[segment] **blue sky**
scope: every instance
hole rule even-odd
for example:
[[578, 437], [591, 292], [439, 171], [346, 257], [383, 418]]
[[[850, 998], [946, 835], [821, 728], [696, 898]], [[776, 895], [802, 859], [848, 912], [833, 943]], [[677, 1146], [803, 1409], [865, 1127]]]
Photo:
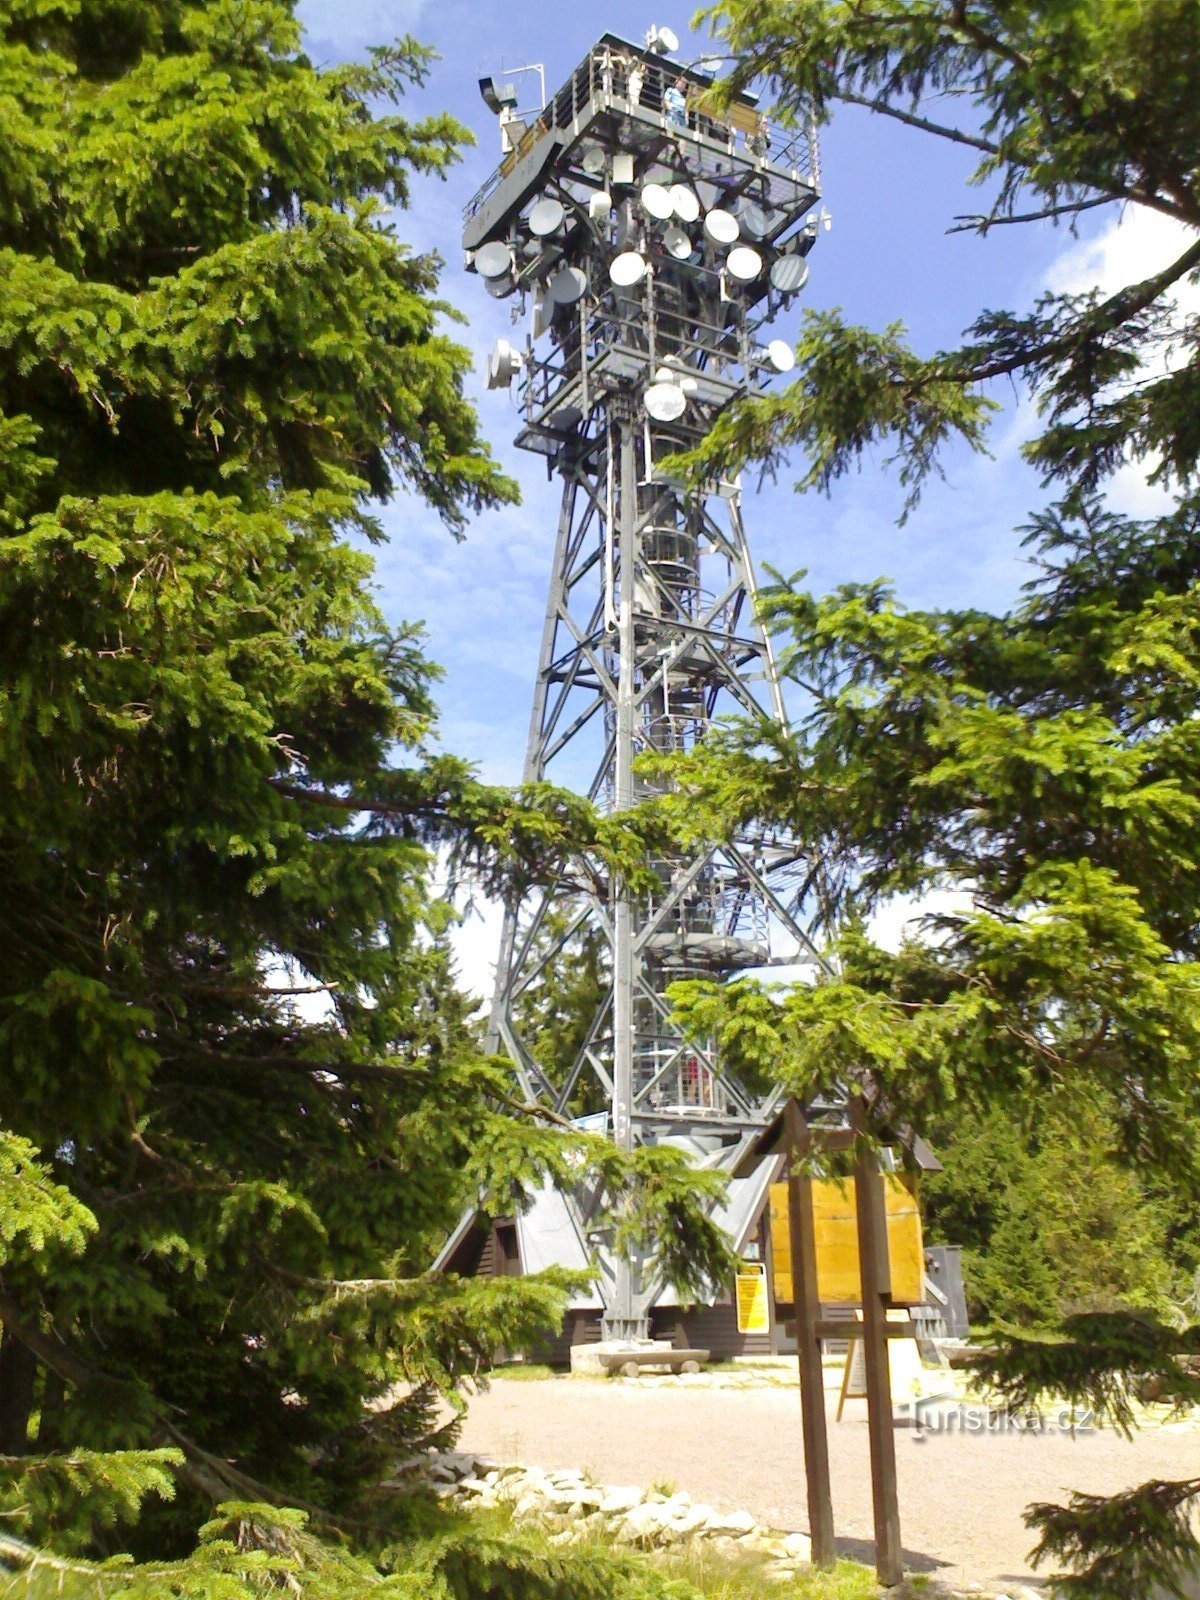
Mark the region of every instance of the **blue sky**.
[[[1047, 225], [996, 230], [986, 241], [945, 233], [956, 213], [979, 209], [979, 193], [965, 186], [971, 154], [865, 113], [846, 110], [822, 138], [824, 200], [834, 220], [810, 257], [809, 306], [835, 306], [871, 326], [902, 320], [922, 351], [949, 345], [983, 306], [1023, 309], [1041, 289], [1125, 280], [1161, 259], [1174, 241], [1154, 219], [1094, 212], [1080, 240]], [[516, 419], [507, 394], [486, 392], [476, 377], [470, 386], [493, 449], [524, 486], [522, 506], [479, 518], [457, 543], [417, 501], [399, 498], [383, 515], [392, 542], [378, 554], [379, 598], [392, 621], [424, 621], [431, 655], [446, 671], [440, 690], [442, 742], [497, 782], [519, 779], [558, 502], [540, 459], [511, 448]], [[792, 475], [758, 491], [747, 473], [744, 513], [756, 561], [789, 571], [807, 567], [813, 588], [887, 575], [910, 605], [1003, 606], [1026, 576], [1016, 530], [1039, 497], [1036, 481], [1016, 453], [1031, 417], [1028, 405], [1002, 389], [1006, 409], [993, 426], [991, 461], [956, 451], [946, 458], [947, 482], [931, 486], [917, 512], [897, 528], [903, 495], [880, 459], [837, 485], [831, 499], [791, 492]], [[688, 11], [617, 0], [600, 9], [534, 0], [515, 5], [468, 0], [300, 0], [310, 54], [321, 64], [343, 59], [409, 31], [442, 57], [407, 111], [447, 109], [475, 131], [478, 141], [445, 181], [420, 180], [399, 232], [419, 249], [437, 249], [446, 261], [443, 291], [471, 320], [457, 335], [478, 354], [510, 330], [507, 307], [483, 294], [479, 279], [462, 271], [461, 209], [499, 159], [496, 123], [478, 97], [476, 79], [504, 67], [542, 61], [551, 94], [606, 29], [639, 40], [654, 22], [676, 29], [684, 58], [703, 53], [705, 40], [687, 31]], [[1143, 493], [1135, 473], [1124, 486], [1131, 506], [1141, 508]], [[774, 331], [787, 338], [796, 328], [783, 318]], [[470, 979], [479, 957], [464, 950]]]

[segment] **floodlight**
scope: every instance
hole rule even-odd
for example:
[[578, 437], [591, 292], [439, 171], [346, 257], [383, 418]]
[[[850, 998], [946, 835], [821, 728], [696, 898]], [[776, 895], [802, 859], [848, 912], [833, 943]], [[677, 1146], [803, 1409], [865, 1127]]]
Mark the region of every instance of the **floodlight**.
[[518, 90], [514, 84], [506, 83], [493, 76], [485, 76], [478, 80], [479, 92], [486, 105], [494, 114], [499, 115], [505, 107], [515, 109], [518, 102]]

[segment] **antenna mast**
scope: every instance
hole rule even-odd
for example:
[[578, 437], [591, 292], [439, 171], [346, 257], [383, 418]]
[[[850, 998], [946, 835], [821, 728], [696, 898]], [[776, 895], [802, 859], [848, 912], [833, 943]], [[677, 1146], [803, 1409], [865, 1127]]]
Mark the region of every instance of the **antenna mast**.
[[[524, 342], [499, 340], [488, 361], [488, 387], [517, 389], [522, 418], [517, 445], [543, 456], [564, 486], [525, 762], [525, 780], [562, 780], [611, 810], [629, 809], [652, 790], [634, 766], [639, 753], [691, 750], [724, 712], [785, 717], [773, 649], [756, 615], [756, 591], [736, 483], [688, 492], [663, 463], [704, 436], [722, 410], [795, 362], [785, 341], [761, 342], [762, 328], [804, 288], [820, 184], [814, 130], [773, 130], [749, 94], [719, 114], [705, 108], [710, 74], [665, 59], [679, 45], [669, 30], [653, 29], [641, 47], [606, 33], [539, 115], [516, 127], [511, 90], [480, 80], [488, 104], [506, 108], [505, 157], [467, 208], [463, 243], [488, 292], [530, 319]], [[658, 889], [638, 898], [617, 878], [554, 887], [506, 909], [490, 1025], [491, 1048], [508, 1051], [523, 1093], [568, 1114], [603, 1106], [616, 1143], [671, 1142], [731, 1171], [778, 1106], [778, 1094], [751, 1089], [723, 1070], [716, 1051], [682, 1039], [670, 1024], [666, 988], [683, 976], [719, 978], [762, 966], [818, 962], [820, 868], [794, 838], [758, 829], [716, 848], [655, 861]], [[586, 929], [598, 935], [607, 954], [608, 991], [573, 1062], [540, 1061], [520, 1028], [521, 1000], [558, 954]], [[578, 1194], [569, 1199], [578, 1232], [599, 1250], [608, 1337], [639, 1337], [662, 1286], [651, 1259], [632, 1267], [613, 1256]]]

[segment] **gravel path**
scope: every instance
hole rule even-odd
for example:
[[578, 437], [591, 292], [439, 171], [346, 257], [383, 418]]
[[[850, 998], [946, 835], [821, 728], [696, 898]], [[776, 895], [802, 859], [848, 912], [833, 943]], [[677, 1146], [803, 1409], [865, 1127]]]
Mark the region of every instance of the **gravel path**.
[[[784, 1530], [808, 1531], [797, 1391], [786, 1386], [729, 1388], [561, 1378], [517, 1381], [498, 1379], [470, 1404], [459, 1447], [547, 1468], [582, 1468], [603, 1483], [648, 1485], [663, 1481], [723, 1510], [748, 1509], [760, 1522]], [[1032, 1540], [1020, 1517], [1030, 1501], [1061, 1500], [1071, 1488], [1109, 1494], [1152, 1477], [1187, 1477], [1200, 1471], [1200, 1431], [1176, 1425], [1143, 1432], [1131, 1444], [1109, 1431], [1000, 1435], [929, 1432], [918, 1442], [911, 1430], [899, 1428], [896, 1434], [902, 1533], [910, 1569], [936, 1572], [949, 1584], [1015, 1585], [1038, 1581], [1027, 1559]], [[870, 1560], [872, 1527], [865, 1402], [850, 1402], [843, 1422], [833, 1421], [835, 1396], [829, 1395], [829, 1426], [835, 1516], [842, 1554]]]

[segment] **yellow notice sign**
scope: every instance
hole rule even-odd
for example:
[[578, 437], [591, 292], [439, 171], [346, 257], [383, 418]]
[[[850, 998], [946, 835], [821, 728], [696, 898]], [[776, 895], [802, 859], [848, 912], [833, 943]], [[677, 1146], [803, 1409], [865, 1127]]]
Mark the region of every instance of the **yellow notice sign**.
[[765, 1265], [759, 1263], [743, 1262], [736, 1273], [736, 1324], [738, 1332], [752, 1334], [769, 1332], [769, 1311]]
[[[855, 1304], [861, 1301], [854, 1178], [815, 1180], [812, 1188], [819, 1301], [829, 1304]], [[915, 1194], [900, 1174], [885, 1175], [885, 1192], [892, 1300], [899, 1304], [915, 1304], [923, 1301], [923, 1247], [920, 1216]], [[787, 1183], [779, 1182], [770, 1187], [772, 1261], [776, 1301], [790, 1303], [793, 1297]]]

